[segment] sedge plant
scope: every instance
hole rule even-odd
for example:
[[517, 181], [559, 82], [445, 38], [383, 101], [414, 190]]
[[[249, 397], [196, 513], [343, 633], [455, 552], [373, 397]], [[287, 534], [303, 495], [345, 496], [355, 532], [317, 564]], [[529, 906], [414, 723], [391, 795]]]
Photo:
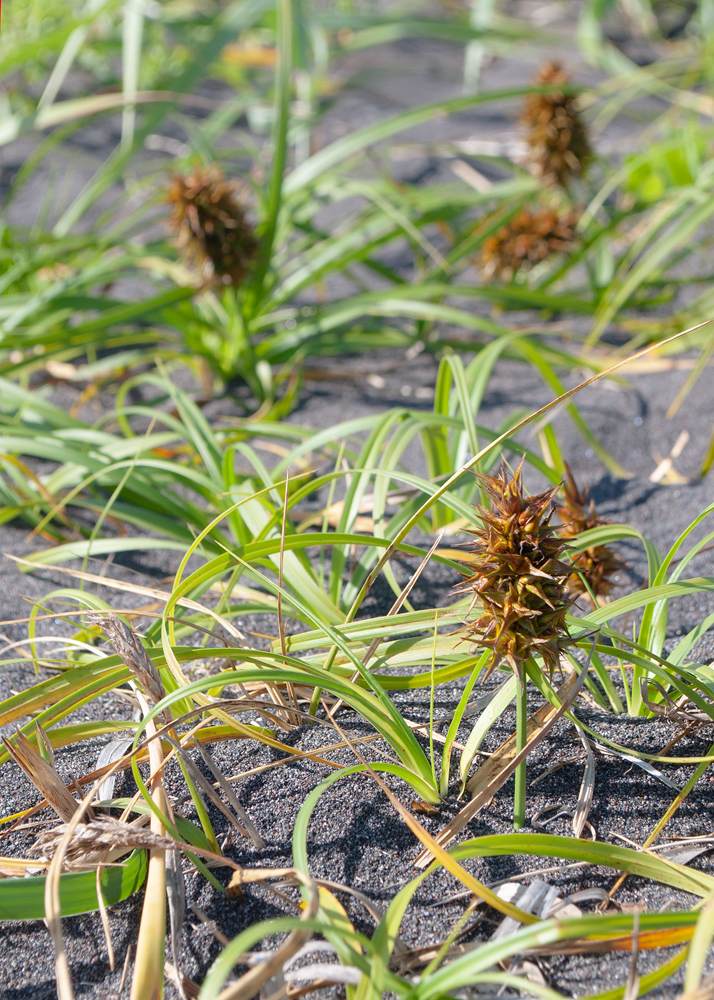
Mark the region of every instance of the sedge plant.
[[[136, 599], [158, 601], [164, 610], [148, 611], [143, 648], [167, 695], [147, 709], [123, 766], [149, 749], [142, 739], [152, 725], [170, 719], [159, 733], [163, 760], [194, 745], [239, 740], [268, 746], [290, 758], [305, 753], [338, 776], [344, 773], [328, 747], [303, 751], [281, 737], [295, 716], [319, 726], [340, 701], [361, 716], [394, 755], [373, 754], [370, 770], [403, 781], [423, 800], [437, 804], [444, 793], [431, 760], [389, 693], [465, 678], [465, 691], [499, 654], [504, 683], [473, 725], [476, 743], [515, 698], [525, 715], [525, 675], [547, 701], [533, 716], [542, 733], [566, 709], [577, 719], [577, 705], [571, 701], [583, 683], [605, 708], [611, 691], [609, 655], [642, 700], [642, 715], [677, 699], [677, 710], [714, 717], [714, 689], [706, 668], [690, 661], [698, 629], [675, 654], [663, 655], [667, 605], [679, 595], [712, 591], [714, 583], [706, 578], [683, 578], [690, 561], [703, 547], [697, 542], [689, 558], [674, 564], [676, 549], [663, 558], [646, 542], [653, 569], [652, 586], [593, 610], [581, 620], [568, 614], [565, 587], [572, 570], [549, 521], [552, 490], [539, 497], [524, 496], [518, 473], [478, 481], [464, 474], [509, 440], [509, 430], [484, 445], [447, 480], [437, 485], [369, 458], [380, 453], [386, 422], [368, 442], [353, 469], [342, 523], [319, 532], [298, 531], [290, 513], [302, 500], [300, 480], [235, 483], [228, 505], [200, 528], [168, 589], [136, 588]], [[99, 655], [90, 642], [40, 634], [46, 611], [38, 608], [27, 649], [51, 674], [0, 704], [1, 723], [20, 722], [27, 741], [57, 747], [136, 728], [131, 719], [73, 723], [67, 717], [79, 707], [127, 684], [135, 676], [120, 656]], [[476, 538], [490, 549], [474, 553], [472, 588], [443, 608], [396, 607], [392, 614], [359, 618], [360, 596], [396, 550], [425, 562], [428, 552], [405, 539], [439, 501], [458, 517], [473, 521], [473, 507], [459, 495], [462, 477], [485, 488], [494, 508], [484, 512]], [[529, 853], [602, 863], [693, 891], [702, 898], [712, 892], [705, 876], [648, 854], [565, 838], [542, 838], [529, 834], [526, 841], [513, 835], [468, 845], [478, 854]], [[460, 964], [436, 964], [423, 979], [425, 997], [474, 975], [493, 976], [493, 962], [535, 942], [555, 945], [572, 935], [619, 936], [633, 932], [631, 915], [593, 915], [573, 926], [522, 917], [533, 924], [508, 944], [478, 949]], [[326, 895], [310, 927], [332, 937], [342, 962], [356, 970], [355, 987], [371, 974], [399, 993], [411, 994], [392, 964], [391, 942], [400, 905], [408, 903], [407, 890], [372, 943], [354, 936]], [[708, 922], [694, 912], [641, 916], [640, 933], [658, 933], [662, 945], [707, 937]], [[270, 923], [250, 928], [224, 952], [202, 987], [205, 996], [218, 995], [236, 957], [267, 934], [293, 925]], [[611, 642], [596, 642], [590, 664], [575, 663], [571, 677], [556, 692], [549, 679], [568, 626], [570, 643], [589, 651], [599, 632]], [[88, 613], [108, 609], [89, 592], [62, 590], [47, 601], [61, 600], [66, 620], [86, 620], [85, 636], [93, 629]], [[275, 617], [275, 637], [270, 649], [252, 647], [234, 621], [254, 610]], [[603, 525], [570, 539], [570, 555], [637, 534], [625, 526]], [[134, 772], [146, 808], [184, 851], [188, 837], [155, 802], [137, 767]], [[478, 793], [488, 798], [507, 778], [508, 745], [472, 777], [490, 783]], [[424, 835], [423, 846], [476, 893], [487, 890], [458, 866], [439, 838]], [[215, 545], [221, 526], [237, 516], [259, 530], [240, 544]], [[673, 758], [619, 747], [591, 730], [614, 750], [660, 766], [688, 761], [705, 768], [711, 757]], [[368, 489], [373, 490], [373, 517], [384, 533], [355, 531], [354, 521]], [[646, 614], [637, 643], [615, 631], [619, 616], [639, 608]], [[380, 507], [377, 485], [401, 479], [417, 494]], [[107, 574], [96, 581], [126, 595], [126, 585]], [[432, 556], [459, 572], [464, 566], [437, 548]], [[467, 788], [475, 742], [462, 751]], [[280, 626], [281, 614], [300, 625], [293, 635]], [[470, 636], [480, 653], [465, 655], [464, 638]], [[454, 422], [454, 447], [468, 430]], [[335, 744], [348, 749], [353, 741], [335, 732]], [[202, 833], [204, 845], [216, 835], [209, 824]], [[22, 651], [7, 650], [6, 663], [22, 657]], [[295, 863], [308, 878], [298, 845]], [[513, 907], [500, 900], [501, 913], [514, 916]], [[91, 585], [93, 574], [79, 571], [79, 579]], [[310, 714], [314, 693], [319, 690], [318, 710]], [[507, 601], [510, 633], [502, 629]], [[666, 977], [675, 970], [666, 964], [657, 974]], [[191, 665], [212, 667], [192, 674]], [[422, 826], [409, 826], [421, 840]], [[213, 552], [203, 548], [214, 537]], [[79, 774], [80, 783], [96, 778]], [[162, 840], [152, 850], [166, 850]]]
[[[473, 602], [479, 608], [463, 628], [467, 639], [491, 651], [492, 657], [487, 674], [505, 661], [518, 680], [516, 704], [516, 750], [520, 753], [526, 746], [527, 709], [526, 662], [535, 667], [536, 656], [551, 677], [559, 664], [562, 646], [567, 640], [566, 614], [570, 603], [566, 595], [566, 584], [572, 570], [561, 560], [565, 543], [550, 523], [554, 510], [553, 500], [557, 486], [535, 496], [524, 494], [522, 480], [523, 459], [511, 476], [503, 466], [499, 476], [479, 476], [479, 483], [490, 504], [490, 509], [478, 508], [479, 527], [471, 530], [476, 542], [470, 551], [469, 574], [461, 589], [473, 593]], [[515, 771], [514, 826], [519, 829], [525, 823], [525, 759]]]

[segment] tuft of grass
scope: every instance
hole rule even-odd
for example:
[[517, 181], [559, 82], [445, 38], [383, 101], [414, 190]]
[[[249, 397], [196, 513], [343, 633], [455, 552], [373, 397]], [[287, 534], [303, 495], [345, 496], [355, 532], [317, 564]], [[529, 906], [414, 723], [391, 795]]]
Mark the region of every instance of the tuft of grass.
[[[713, 33], [705, 10], [586, 0], [580, 13], [580, 50], [606, 74], [597, 86], [579, 90], [551, 63], [531, 87], [473, 94], [399, 113], [316, 149], [320, 116], [331, 96], [330, 60], [336, 52], [420, 35], [468, 45], [466, 77], [474, 85], [485, 51], [541, 36], [485, 4], [437, 17], [250, 0], [211, 8], [130, 3], [14, 7], [3, 27], [1, 145], [30, 134], [44, 136], [12, 184], [10, 202], [70, 135], [108, 114], [122, 113], [119, 145], [77, 194], [42, 205], [33, 228], [4, 224], [0, 249], [0, 522], [21, 517], [48, 546], [21, 565], [50, 565], [78, 586], [54, 590], [28, 617], [28, 638], [4, 649], [2, 664], [30, 663], [45, 676], [0, 703], [0, 725], [19, 727], [6, 741], [0, 767], [24, 766], [42, 799], [3, 821], [10, 836], [49, 802], [63, 821], [42, 833], [36, 848], [54, 857], [0, 858], [0, 917], [49, 920], [62, 996], [73, 995], [60, 917], [104, 908], [146, 886], [131, 997], [161, 996], [167, 914], [174, 946], [183, 921], [180, 851], [218, 893], [279, 877], [301, 887], [303, 912], [253, 925], [225, 944], [201, 985], [178, 981], [203, 999], [243, 996], [297, 982], [291, 964], [319, 934], [338, 960], [301, 969], [300, 995], [341, 983], [349, 1000], [435, 1000], [480, 985], [561, 999], [504, 963], [528, 952], [643, 950], [685, 945], [640, 979], [641, 992], [665, 983], [686, 961], [685, 990], [696, 996], [713, 930], [713, 879], [649, 849], [714, 758], [645, 753], [614, 743], [579, 718], [582, 691], [606, 712], [677, 719], [685, 730], [714, 721], [714, 674], [693, 652], [714, 619], [708, 614], [670, 651], [665, 644], [670, 601], [712, 593], [714, 579], [686, 575], [712, 534], [689, 547], [689, 536], [714, 510], [709, 505], [664, 554], [628, 525], [603, 524], [570, 475], [548, 417], [563, 406], [589, 445], [615, 475], [627, 475], [592, 434], [572, 400], [577, 391], [623, 366], [601, 337], [616, 324], [635, 346], [700, 352], [675, 408], [707, 366], [712, 346], [708, 227], [714, 209], [707, 83]], [[695, 767], [641, 850], [537, 834], [478, 838], [445, 848], [515, 772], [514, 820], [521, 827], [526, 815], [525, 765], [529, 754], [567, 712], [591, 756], [590, 739], [660, 775], [671, 764]], [[424, 849], [416, 865], [431, 866], [399, 889], [383, 913], [368, 900], [373, 933], [357, 933], [337, 895], [356, 890], [311, 876], [307, 836], [311, 813], [333, 783], [359, 772], [368, 774]], [[318, 431], [281, 422], [297, 398], [304, 359], [386, 346], [440, 355], [432, 410], [399, 408]], [[462, 860], [517, 853], [605, 867], [690, 892], [702, 902], [686, 910], [653, 914], [528, 912], [470, 874]], [[232, 740], [268, 747], [280, 758], [250, 770], [256, 773], [307, 757], [328, 772], [296, 817], [291, 868], [249, 871], [221, 854], [222, 824], [260, 849], [264, 841], [234, 791], [205, 748]], [[422, 151], [443, 165], [460, 157], [455, 180], [418, 186], [395, 179], [391, 153], [401, 134], [434, 118], [502, 101], [521, 102], [527, 152], [425, 143]], [[419, 885], [442, 866], [473, 895], [451, 932], [428, 953], [405, 953], [398, 929]], [[478, 424], [490, 373], [502, 357], [532, 365], [556, 397], [534, 415], [515, 410], [496, 432]], [[160, 547], [182, 554], [173, 582], [163, 588], [133, 585], [89, 571], [89, 558]], [[464, 553], [441, 544], [476, 521], [467, 585], [437, 607], [417, 607], [413, 587], [432, 561], [463, 575]], [[644, 95], [651, 112], [641, 148], [609, 161], [593, 153], [604, 125]], [[83, 383], [82, 402], [110, 384], [117, 406], [93, 425], [52, 405], [34, 383], [47, 378]], [[215, 427], [172, 378], [188, 366], [207, 398], [234, 379], [242, 380], [244, 415]], [[615, 563], [609, 547], [626, 538], [643, 544], [650, 568], [644, 589], [604, 603]], [[117, 738], [96, 768], [66, 787], [53, 765], [53, 751], [99, 737]], [[637, 67], [604, 36], [604, 16], [628, 18], [657, 47], [658, 61]], [[445, 799], [467, 796], [458, 814], [434, 836], [399, 802], [385, 776], [432, 818]], [[69, 717], [112, 692], [133, 704], [142, 721]], [[177, 760], [197, 824], [174, 814], [164, 788], [163, 769]], [[480, 899], [505, 923], [493, 939], [459, 947]], [[234, 93], [203, 117], [192, 115], [199, 82], [228, 81]], [[431, 705], [428, 724], [406, 718], [391, 692], [422, 688]], [[541, 455], [528, 450], [513, 477], [493, 474], [499, 459], [523, 455], [518, 432], [536, 422]], [[563, 341], [548, 335], [550, 315], [590, 317], [590, 333]], [[464, 679], [445, 737], [438, 728], [436, 688]], [[482, 764], [481, 744], [515, 701], [516, 729]], [[380, 577], [396, 597], [388, 614], [365, 615], [364, 597]], [[260, 941], [285, 932], [287, 939], [232, 983], [235, 967]], [[155, 234], [169, 178], [175, 241]], [[586, 614], [568, 608], [574, 567], [592, 601]], [[552, 484], [538, 497], [522, 493], [524, 462]], [[235, 620], [256, 613], [273, 624], [258, 644]], [[340, 726], [343, 705], [369, 725], [369, 734], [353, 739]], [[587, 768], [573, 829], [584, 830], [593, 792]], [[568, 479], [558, 536], [550, 524], [551, 502], [561, 477]], [[79, 97], [71, 90], [76, 67], [108, 92]], [[96, 583], [123, 595], [129, 606], [114, 610], [86, 589]], [[133, 798], [113, 798], [113, 775], [122, 769], [135, 779]], [[390, 560], [394, 553], [416, 561], [408, 583], [400, 584]], [[585, 365], [594, 375], [566, 393], [560, 376]], [[72, 636], [43, 635], [42, 623], [56, 618], [77, 626]], [[320, 747], [294, 745], [298, 726], [325, 734]], [[525, 308], [541, 313], [544, 334], [510, 316]], [[232, 129], [244, 113], [266, 138]], [[500, 684], [479, 695], [478, 681], [494, 671]], [[694, 269], [684, 305], [680, 276], [684, 265]], [[128, 277], [143, 290], [129, 302], [121, 288]], [[617, 995], [633, 994], [635, 963]], [[416, 442], [428, 474], [413, 472]], [[414, 544], [414, 531], [437, 536], [433, 544]], [[234, 870], [227, 890], [213, 867]], [[97, 650], [102, 627], [116, 650]], [[529, 717], [528, 691], [544, 700]], [[669, 338], [681, 315], [691, 329]], [[48, 876], [17, 877], [47, 865]], [[386, 263], [396, 247], [405, 265]]]
[[[93, 807], [143, 810], [151, 819], [149, 914], [166, 907], [166, 844], [177, 844], [219, 892], [223, 888], [201, 858], [221, 861], [216, 827], [208, 818], [206, 803], [217, 795], [230, 813], [229, 779], [221, 774], [212, 788], [196, 779], [194, 745], [240, 738], [267, 745], [293, 760], [306, 754], [333, 772], [307, 799], [295, 828], [295, 868], [310, 895], [305, 837], [310, 811], [332, 782], [364, 769], [393, 797], [381, 774], [402, 782], [422, 801], [436, 805], [452, 794], [448, 778], [452, 752], [460, 749], [462, 788], [470, 797], [456, 818], [434, 837], [399, 803], [398, 813], [437, 861], [397, 894], [371, 938], [356, 933], [327, 885], [308, 917], [282, 918], [250, 927], [224, 948], [201, 988], [204, 996], [219, 996], [238, 957], [266, 936], [283, 930], [323, 934], [334, 947], [350, 988], [412, 994], [414, 986], [391, 942], [414, 890], [440, 864], [471, 890], [523, 927], [502, 940], [481, 943], [465, 957], [445, 938], [437, 962], [426, 961], [418, 988], [429, 998], [480, 976], [494, 984], [492, 964], [536, 943], [555, 948], [574, 937], [618, 949], [634, 932], [633, 915], [591, 914], [571, 923], [526, 913], [474, 879], [459, 862], [465, 857], [516, 852], [605, 865], [692, 891], [703, 900], [713, 892], [709, 877], [655, 855], [576, 839], [514, 834], [466, 842], [446, 852], [450, 837], [497, 792], [566, 711], [589, 737], [650, 765], [696, 763], [699, 776], [712, 759], [671, 757], [615, 745], [579, 719], [577, 697], [584, 686], [604, 709], [621, 710], [610, 673], [621, 671], [629, 712], [653, 716], [676, 701], [679, 710], [714, 720], [714, 685], [707, 669], [688, 658], [696, 640], [712, 622], [705, 621], [665, 657], [663, 645], [669, 602], [681, 595], [714, 591], [714, 581], [683, 576], [708, 536], [675, 563], [690, 528], [664, 557], [643, 538], [652, 569], [648, 587], [577, 617], [565, 612], [564, 586], [572, 567], [559, 568], [563, 542], [548, 524], [552, 488], [536, 499], [522, 495], [521, 466], [513, 477], [467, 478], [468, 490], [485, 488], [495, 507], [479, 514], [483, 547], [470, 571], [483, 584], [440, 607], [413, 608], [408, 602], [410, 586], [400, 587], [392, 614], [356, 617], [363, 596], [381, 569], [395, 586], [386, 557], [398, 547], [421, 560], [415, 574], [427, 571], [429, 557], [459, 570], [459, 563], [435, 546], [432, 554], [404, 540], [437, 504], [471, 522], [474, 508], [464, 500], [463, 473], [498, 451], [508, 434], [489, 442], [438, 487], [376, 461], [391, 421], [382, 417], [353, 464], [339, 522], [321, 532], [296, 531], [292, 513], [307, 491], [343, 475], [268, 477], [264, 486], [245, 478], [234, 483], [227, 504], [202, 526], [181, 562], [170, 589], [136, 588], [135, 598], [158, 601], [161, 610], [140, 609], [149, 623], [141, 639], [110, 618], [112, 638], [122, 655], [96, 655], [87, 642], [79, 659], [70, 639], [56, 639], [56, 655], [35, 660], [60, 671], [0, 704], [0, 725], [34, 716], [20, 728], [26, 742], [51, 748], [116, 730], [116, 724], [61, 724], [77, 708], [132, 681], [143, 715], [130, 750], [106, 769], [131, 768], [137, 787], [136, 797]], [[432, 749], [427, 752], [389, 694], [393, 689], [434, 687], [464, 677], [463, 695], [445, 738], [432, 721], [421, 728]], [[709, 922], [694, 911], [640, 915], [639, 947], [661, 946], [706, 938]], [[204, 831], [175, 819], [162, 793], [162, 769], [177, 756]], [[154, 922], [136, 959], [135, 996], [160, 992], [164, 931]], [[365, 759], [358, 744], [343, 732], [338, 715], [340, 703], [355, 711], [390, 748]], [[481, 767], [472, 770], [480, 742], [515, 698], [517, 729]], [[481, 705], [465, 744], [456, 742], [478, 679], [489, 667], [505, 675], [494, 696]], [[101, 602], [80, 591], [61, 590], [64, 620], [86, 620], [81, 635], [92, 635]], [[640, 535], [625, 525], [599, 525], [571, 538], [572, 554]], [[274, 618], [271, 648], [256, 648], [233, 622], [253, 609]], [[330, 730], [333, 742], [304, 751], [276, 735], [307, 723]], [[549, 678], [563, 661], [560, 638], [537, 626], [555, 610], [568, 634], [569, 676], [556, 688]], [[389, 483], [400, 474], [416, 493], [388, 509]], [[370, 490], [373, 519], [385, 535], [353, 529]], [[644, 613], [636, 642], [616, 628], [623, 616], [639, 609]], [[526, 685], [539, 691], [546, 703], [526, 719]], [[293, 429], [301, 443], [288, 460], [316, 451], [316, 440]], [[354, 751], [358, 763], [346, 769], [330, 755], [337, 747]], [[527, 644], [528, 623], [505, 607], [528, 607], [534, 642]], [[671, 960], [650, 976], [653, 984], [676, 971]], [[37, 658], [39, 617], [36, 613], [28, 650]], [[98, 784], [105, 771], [77, 776], [79, 786]], [[227, 524], [237, 540], [223, 546], [217, 540]], [[696, 778], [673, 800], [670, 816], [694, 786]], [[108, 588], [128, 589], [107, 575], [96, 579]], [[66, 568], [65, 572], [90, 584], [93, 574]], [[84, 887], [84, 906], [97, 905], [97, 896]], [[530, 590], [524, 581], [524, 559], [533, 567]], [[464, 621], [476, 651], [464, 650]], [[116, 834], [128, 853], [139, 842]], [[137, 768], [140, 758], [150, 763], [149, 780]], [[441, 739], [443, 748], [440, 774], [434, 749]], [[524, 816], [516, 784], [516, 821]], [[516, 626], [520, 640], [500, 643]], [[277, 963], [288, 963], [290, 949], [274, 956]], [[453, 423], [456, 439], [469, 430]], [[205, 667], [192, 677], [191, 665]]]

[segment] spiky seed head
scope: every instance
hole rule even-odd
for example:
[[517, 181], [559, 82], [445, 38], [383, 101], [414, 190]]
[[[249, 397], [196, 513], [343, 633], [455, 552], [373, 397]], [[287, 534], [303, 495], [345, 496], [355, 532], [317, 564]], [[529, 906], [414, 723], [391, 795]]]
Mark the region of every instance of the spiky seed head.
[[572, 210], [563, 211], [550, 207], [532, 209], [525, 205], [509, 222], [484, 241], [478, 263], [486, 280], [495, 276], [507, 282], [522, 269], [527, 270], [556, 253], [570, 251], [576, 240], [575, 227], [579, 216]]
[[258, 252], [259, 242], [239, 200], [239, 184], [227, 180], [218, 164], [213, 164], [207, 168], [197, 167], [187, 175], [175, 174], [166, 189], [165, 199], [173, 208], [168, 220], [169, 227], [175, 235], [176, 244], [189, 266], [196, 270], [204, 288], [241, 284], [249, 272]]
[[[521, 122], [525, 130], [525, 139], [528, 149], [527, 160], [530, 171], [546, 184], [556, 185], [566, 188], [572, 179], [583, 174], [592, 155], [586, 127], [577, 109], [575, 96], [558, 90], [547, 93], [530, 94], [524, 101]], [[543, 66], [536, 77], [535, 83], [542, 86], [566, 86], [571, 81], [558, 62], [551, 61]]]
[[[607, 596], [614, 585], [611, 577], [625, 565], [614, 554], [610, 548], [604, 545], [598, 545], [585, 550], [577, 555], [574, 560], [574, 565], [577, 571], [572, 573], [567, 582], [568, 593], [577, 596], [588, 593], [588, 588], [595, 598]], [[573, 538], [588, 530], [609, 523], [598, 514], [594, 502], [589, 499], [589, 491], [587, 485], [580, 491], [570, 469], [566, 464], [566, 479], [561, 502], [555, 512], [562, 523], [558, 530], [558, 535], [565, 540]]]
[[537, 495], [527, 495], [522, 488], [522, 461], [511, 476], [503, 465], [498, 476], [479, 476], [480, 485], [490, 500], [490, 509], [476, 507], [481, 525], [470, 531], [475, 540], [465, 581], [458, 587], [461, 592], [471, 591], [482, 610], [478, 618], [465, 622], [464, 631], [468, 640], [494, 651], [489, 672], [505, 659], [519, 677], [522, 665], [532, 655], [540, 656], [550, 675], [558, 664], [561, 646], [567, 639], [566, 614], [571, 602], [565, 595], [565, 586], [572, 569], [560, 560], [566, 544], [549, 524], [554, 509], [553, 498], [559, 487], [553, 487]]
[[[115, 851], [119, 854], [135, 848], [173, 850], [176, 846], [176, 841], [135, 825], [121, 821], [114, 817], [101, 815], [76, 828], [64, 856], [64, 866], [69, 868], [101, 863], [109, 851]], [[62, 823], [41, 833], [30, 849], [29, 854], [47, 859], [53, 858], [60, 841], [67, 830], [68, 823]]]

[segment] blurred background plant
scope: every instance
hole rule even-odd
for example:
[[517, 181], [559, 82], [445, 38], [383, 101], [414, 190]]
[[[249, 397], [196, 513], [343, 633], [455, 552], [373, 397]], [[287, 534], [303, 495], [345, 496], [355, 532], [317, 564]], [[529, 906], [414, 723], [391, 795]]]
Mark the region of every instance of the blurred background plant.
[[[252, 1], [218, 5], [164, 4], [13, 5], [3, 37], [0, 143], [28, 150], [5, 195], [1, 283], [0, 362], [4, 376], [26, 379], [40, 369], [81, 382], [111, 378], [161, 357], [166, 363], [191, 367], [206, 393], [236, 378], [247, 386], [246, 407], [292, 406], [304, 358], [384, 347], [477, 350], [510, 331], [502, 312], [525, 307], [574, 319], [559, 366], [600, 365], [612, 349], [601, 337], [617, 327], [629, 348], [708, 317], [711, 301], [707, 227], [714, 207], [711, 175], [711, 98], [704, 92], [710, 28], [702, 11], [591, 2], [582, 6], [577, 39], [599, 76], [591, 86], [576, 86], [558, 62], [543, 58], [531, 85], [511, 91], [511, 106], [521, 114], [518, 142], [423, 143], [430, 158], [453, 167], [458, 179], [421, 183], [398, 179], [384, 149], [405, 131], [443, 115], [502, 101], [509, 93], [484, 89], [471, 72], [468, 94], [404, 111], [324, 144], [320, 122], [351, 78], [338, 70], [345, 55], [388, 42], [428, 35], [462, 48], [473, 71], [475, 51], [492, 57], [520, 46], [530, 57], [553, 38], [534, 21], [485, 7], [374, 13], [354, 4], [341, 8]], [[219, 285], [207, 286], [178, 258], [165, 199], [170, 186], [176, 228], [178, 186], [205, 170], [216, 179], [219, 171], [242, 191], [234, 230], [248, 233], [253, 266], [228, 269]], [[115, 148], [90, 173], [66, 162], [65, 151], [99, 125], [115, 136]], [[598, 152], [599, 136], [615, 117], [626, 118], [636, 105], [642, 150]], [[638, 66], [616, 42], [623, 25], [648, 50]], [[34, 175], [47, 179], [45, 200], [27, 220]], [[708, 354], [712, 336], [704, 329], [683, 344]], [[196, 215], [192, 240], [206, 241]], [[406, 248], [395, 266], [388, 248]]]

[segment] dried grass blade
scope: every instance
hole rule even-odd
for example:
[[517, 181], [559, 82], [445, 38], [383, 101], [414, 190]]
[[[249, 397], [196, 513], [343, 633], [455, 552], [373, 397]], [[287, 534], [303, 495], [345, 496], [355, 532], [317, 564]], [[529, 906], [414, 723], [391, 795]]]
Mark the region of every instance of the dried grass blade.
[[[219, 994], [217, 1000], [251, 1000], [270, 979], [284, 967], [285, 963], [312, 937], [313, 931], [297, 929], [291, 932], [286, 940], [273, 952], [271, 957], [250, 969], [236, 981]], [[319, 892], [315, 882], [298, 870], [292, 869], [267, 870], [263, 877], [270, 877], [276, 874], [293, 875], [308, 889], [308, 900], [300, 919], [308, 922], [316, 918], [319, 907]]]
[[[163, 975], [165, 944], [166, 904], [166, 866], [165, 849], [155, 848], [150, 851], [145, 895], [137, 943], [135, 963], [130, 996], [130, 1000], [160, 1000], [163, 994]], [[160, 740], [154, 738], [149, 745], [149, 757], [152, 774], [151, 795], [160, 811], [165, 812], [168, 806], [163, 785], [163, 752]], [[151, 832], [163, 837], [166, 833], [159, 816], [152, 812], [151, 819]], [[152, 719], [146, 726], [147, 737], [156, 737], [156, 728]], [[146, 714], [149, 706], [144, 702]]]
[[[515, 904], [526, 913], [535, 914], [539, 919], [543, 919], [543, 913], [551, 909], [558, 899], [559, 890], [540, 879], [535, 878], [526, 886], [511, 882], [506, 883], [499, 888], [498, 893], [499, 897]], [[491, 940], [495, 941], [510, 936], [521, 926], [521, 922], [507, 915], [501, 922], [491, 936]]]
[[595, 745], [600, 752], [608, 756], [613, 756], [621, 759], [643, 770], [677, 792], [681, 791], [676, 783], [647, 761], [641, 759], [629, 754], [618, 751], [613, 748], [597, 743]]
[[[441, 848], [445, 847], [505, 783], [518, 765], [547, 734], [572, 703], [583, 686], [588, 669], [585, 665], [578, 675], [572, 672], [556, 693], [561, 705], [557, 709], [549, 703], [538, 709], [528, 721], [526, 746], [518, 753], [516, 749], [516, 733], [509, 737], [467, 783], [467, 790], [473, 795], [471, 800], [434, 839]], [[415, 861], [415, 867], [424, 868], [433, 860], [433, 854], [428, 850], [424, 850]]]
[[58, 1000], [75, 1000], [62, 931], [59, 887], [63, 853], [62, 848], [67, 846], [70, 842], [74, 826], [79, 823], [81, 814], [78, 809], [75, 820], [70, 822], [59, 849], [54, 858], [46, 876], [45, 893], [45, 905], [46, 923], [52, 939], [55, 957], [56, 980]]
[[594, 754], [589, 740], [580, 726], [576, 726], [578, 734], [586, 752], [586, 763], [572, 822], [573, 830], [576, 837], [580, 838], [589, 814], [592, 805], [595, 783], [595, 772], [596, 766]]
[[132, 944], [130, 943], [127, 948], [120, 981], [117, 992], [120, 997], [123, 993], [127, 978], [132, 951]]
[[228, 820], [241, 836], [250, 839], [246, 830], [238, 821], [222, 800], [210, 781], [202, 774], [194, 762], [187, 754], [182, 754], [183, 763], [195, 784], [211, 801]]
[[252, 821], [238, 799], [231, 785], [206, 749], [202, 747], [198, 739], [194, 738], [194, 743], [204, 762], [214, 776], [226, 797], [232, 806], [236, 814], [240, 818], [249, 839], [258, 850], [264, 849], [266, 845]]
[[640, 978], [637, 969], [637, 965], [639, 950], [639, 911], [636, 911], [633, 919], [632, 942], [632, 951], [630, 965], [626, 982], [623, 1000], [637, 1000], [639, 993]]
[[12, 741], [4, 737], [3, 742], [10, 755], [44, 797], [48, 803], [65, 823], [71, 821], [77, 810], [79, 804], [70, 793], [54, 767], [41, 756], [25, 736], [18, 730]]
[[54, 950], [58, 1000], [75, 1000], [72, 985], [62, 932], [60, 901], [60, 879], [65, 853], [71, 842], [79, 825], [84, 819], [96, 794], [99, 782], [95, 783], [80, 804], [75, 803], [75, 813], [67, 824], [54, 856], [47, 872], [44, 897], [46, 922], [53, 944]]
[[176, 985], [183, 1000], [187, 1000], [178, 963], [180, 937], [185, 918], [185, 885], [179, 850], [173, 850], [166, 852], [166, 886], [169, 909], [169, 919], [171, 935], [171, 949], [173, 964], [178, 973]]
[[108, 959], [110, 970], [113, 972], [115, 968], [115, 957], [109, 924], [106, 904], [104, 898], [101, 881], [104, 868], [101, 864], [97, 867], [96, 876], [96, 891], [100, 917], [107, 947]]
[[174, 964], [167, 961], [164, 968], [166, 978], [175, 984], [183, 1000], [198, 1000], [200, 992], [200, 986], [179, 970]]
[[[99, 770], [106, 765], [112, 764], [121, 759], [132, 743], [132, 738], [121, 737], [110, 741], [102, 749], [97, 757], [95, 770]], [[99, 801], [110, 800], [113, 796], [116, 779], [116, 771], [103, 781], [98, 790], [97, 797]]]
[[354, 966], [339, 965], [324, 963], [314, 963], [292, 971], [286, 971], [283, 975], [284, 982], [289, 985], [293, 983], [302, 981], [310, 983], [310, 992], [326, 986], [337, 984], [358, 985], [362, 977], [362, 972]]
[[53, 769], [55, 765], [54, 751], [50, 740], [46, 732], [42, 726], [39, 720], [35, 720], [35, 726], [37, 737], [37, 746], [40, 747], [40, 742], [44, 745], [47, 755], [47, 759]]

